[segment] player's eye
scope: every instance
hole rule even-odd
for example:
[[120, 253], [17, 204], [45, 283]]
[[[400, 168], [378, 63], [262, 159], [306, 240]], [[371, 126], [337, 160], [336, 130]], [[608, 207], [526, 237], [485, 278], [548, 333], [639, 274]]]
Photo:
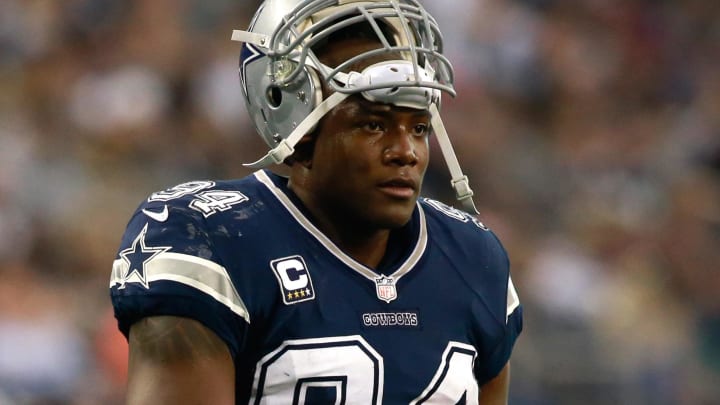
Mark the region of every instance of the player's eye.
[[364, 129], [370, 132], [380, 132], [384, 130], [384, 125], [381, 123], [377, 121], [369, 121], [364, 124]]
[[413, 128], [413, 134], [416, 136], [425, 136], [429, 131], [429, 125], [424, 123], [416, 124]]

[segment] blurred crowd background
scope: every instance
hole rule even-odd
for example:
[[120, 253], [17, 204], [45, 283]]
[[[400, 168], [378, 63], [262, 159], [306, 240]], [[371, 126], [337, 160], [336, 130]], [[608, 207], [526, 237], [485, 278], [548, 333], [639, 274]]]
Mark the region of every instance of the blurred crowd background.
[[[525, 328], [513, 357], [512, 404], [718, 404], [720, 396], [720, 2], [710, 0], [424, 0], [445, 32], [446, 50], [456, 69], [458, 98], [443, 100], [443, 116], [465, 171], [469, 174], [483, 221], [502, 238], [512, 259], [514, 281], [525, 307]], [[239, 45], [229, 40], [232, 28], [245, 28], [260, 1], [220, 0], [1, 0], [0, 5], [0, 404], [117, 404], [122, 401], [128, 348], [115, 326], [107, 291], [111, 265], [127, 220], [139, 202], [151, 192], [193, 179], [232, 178], [250, 174], [240, 163], [256, 160], [265, 150], [244, 112], [237, 77]], [[426, 182], [424, 193], [452, 204], [445, 164], [436, 151]]]

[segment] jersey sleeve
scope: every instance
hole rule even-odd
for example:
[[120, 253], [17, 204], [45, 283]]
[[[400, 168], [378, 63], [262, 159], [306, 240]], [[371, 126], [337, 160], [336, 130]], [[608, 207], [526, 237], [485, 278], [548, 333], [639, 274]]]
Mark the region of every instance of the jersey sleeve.
[[487, 288], [483, 294], [485, 298], [483, 302], [485, 309], [482, 313], [493, 313], [494, 322], [498, 327], [489, 329], [493, 332], [486, 334], [483, 340], [490, 343], [480, 352], [482, 357], [475, 364], [475, 374], [478, 381], [481, 385], [497, 376], [509, 360], [515, 343], [523, 328], [523, 321], [522, 308], [518, 295], [511, 278], [509, 260], [501, 243], [492, 232], [488, 232], [488, 244], [489, 260], [487, 268], [493, 270], [488, 278], [486, 286], [493, 286], [491, 291]]
[[202, 214], [190, 208], [191, 195], [174, 198], [150, 198], [141, 205], [128, 223], [112, 268], [110, 283], [110, 295], [119, 328], [127, 337], [132, 324], [145, 317], [166, 315], [184, 317], [199, 321], [225, 341], [234, 358], [239, 352], [249, 320], [248, 312], [217, 252]]
[[[510, 359], [514, 345], [522, 330], [523, 325], [522, 308], [519, 304], [511, 310], [508, 306], [508, 313], [506, 323], [502, 330], [502, 334], [496, 339], [497, 343], [485, 353], [485, 359], [476, 363], [475, 374], [478, 381], [481, 385], [489, 381], [497, 376]], [[510, 289], [515, 290], [510, 282], [508, 294], [511, 294]]]

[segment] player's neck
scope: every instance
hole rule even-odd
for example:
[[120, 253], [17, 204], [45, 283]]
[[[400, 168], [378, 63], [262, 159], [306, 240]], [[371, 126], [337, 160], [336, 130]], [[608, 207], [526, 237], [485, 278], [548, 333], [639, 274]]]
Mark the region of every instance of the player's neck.
[[375, 269], [382, 260], [386, 252], [391, 230], [370, 226], [362, 221], [351, 221], [343, 213], [334, 211], [331, 207], [326, 207], [310, 204], [303, 200], [306, 208], [311, 214], [311, 219], [316, 227], [344, 252], [357, 261], [371, 268]]
[[386, 229], [378, 230], [368, 230], [364, 231], [355, 227], [351, 227], [345, 224], [341, 225], [330, 223], [324, 226], [321, 219], [317, 224], [325, 235], [329, 237], [341, 250], [360, 263], [371, 268], [376, 269], [381, 262], [386, 252], [389, 239], [390, 231]]
[[318, 229], [345, 253], [360, 263], [374, 269], [380, 264], [386, 252], [391, 230], [373, 226], [362, 220], [353, 221], [351, 216], [331, 205], [327, 206], [320, 201], [315, 201], [312, 194], [307, 192], [304, 188], [295, 186], [290, 182], [288, 187], [302, 204], [309, 218]]

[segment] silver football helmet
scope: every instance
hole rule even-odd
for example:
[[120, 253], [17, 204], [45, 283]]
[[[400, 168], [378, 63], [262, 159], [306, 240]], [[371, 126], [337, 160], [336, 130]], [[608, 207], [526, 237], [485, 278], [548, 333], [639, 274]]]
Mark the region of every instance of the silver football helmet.
[[[442, 35], [434, 18], [415, 0], [266, 0], [257, 11], [247, 31], [234, 30], [232, 39], [243, 43], [240, 60], [240, 77], [248, 111], [259, 133], [271, 149], [263, 158], [245, 166], [259, 168], [281, 163], [291, 156], [298, 141], [312, 130], [325, 114], [352, 94], [360, 93], [367, 100], [430, 111], [432, 124], [451, 174], [453, 187], [459, 200], [467, 211], [476, 213], [467, 177], [461, 171], [438, 111], [442, 91], [454, 96], [452, 65], [442, 53]], [[378, 40], [378, 48], [358, 54], [336, 66], [325, 66], [313, 51], [334, 33], [358, 23], [367, 23]], [[353, 71], [352, 66], [384, 55], [383, 62], [370, 64], [360, 72]], [[332, 90], [330, 95], [323, 94], [323, 84]]]

